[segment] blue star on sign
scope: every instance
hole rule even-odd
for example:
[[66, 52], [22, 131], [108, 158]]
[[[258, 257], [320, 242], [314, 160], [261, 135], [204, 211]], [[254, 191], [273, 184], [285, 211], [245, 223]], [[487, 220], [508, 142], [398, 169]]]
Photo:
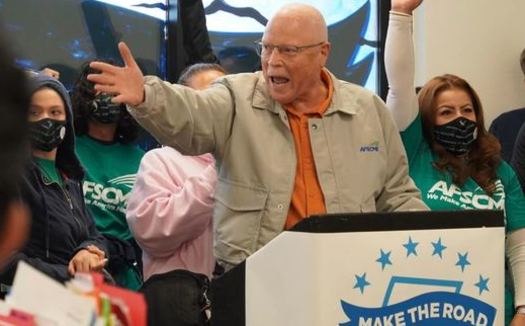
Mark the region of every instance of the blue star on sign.
[[356, 283], [353, 288], [359, 288], [362, 294], [364, 293], [364, 291], [365, 287], [371, 285], [366, 279], [366, 273], [362, 273], [364, 274], [361, 276], [355, 275], [356, 281]]
[[380, 249], [380, 257], [375, 261], [381, 263], [382, 270], [384, 270], [385, 266], [388, 265], [392, 265], [392, 263], [390, 259], [391, 251], [390, 251], [386, 253], [382, 250], [384, 249]]
[[440, 258], [442, 258], [442, 253], [447, 247], [442, 244], [441, 239], [440, 237], [437, 242], [431, 242], [432, 246], [433, 244], [434, 250], [432, 256], [437, 255], [439, 255]]
[[468, 260], [468, 252], [467, 252], [464, 254], [463, 255], [458, 252], [458, 260], [455, 265], [458, 266], [460, 266], [462, 271], [463, 272], [467, 265], [471, 265], [471, 264]]
[[407, 251], [407, 257], [411, 255], [412, 254], [416, 256], [417, 256], [416, 248], [419, 243], [420, 242], [413, 242], [410, 236], [409, 235], [409, 239], [407, 243], [403, 244], [403, 247], [405, 247]]
[[474, 285], [479, 288], [479, 294], [481, 295], [483, 292], [484, 291], [490, 292], [488, 285], [489, 278], [483, 278], [481, 274], [480, 273], [478, 283], [475, 283]]

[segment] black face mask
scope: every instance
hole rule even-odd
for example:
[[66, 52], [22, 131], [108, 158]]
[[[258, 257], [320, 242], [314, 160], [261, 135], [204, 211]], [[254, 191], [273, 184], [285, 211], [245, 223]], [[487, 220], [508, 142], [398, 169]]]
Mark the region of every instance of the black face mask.
[[92, 110], [90, 115], [94, 120], [104, 124], [109, 124], [118, 122], [120, 118], [123, 109], [123, 105], [111, 102], [112, 96], [105, 94], [100, 94], [96, 96], [92, 103]]
[[468, 153], [472, 144], [477, 139], [477, 130], [476, 123], [464, 117], [461, 117], [443, 125], [436, 125], [433, 129], [434, 139], [449, 152], [455, 155], [462, 155]]
[[61, 121], [47, 118], [36, 121], [30, 122], [30, 136], [33, 147], [42, 151], [49, 152], [58, 147], [65, 137], [66, 129], [66, 121]]

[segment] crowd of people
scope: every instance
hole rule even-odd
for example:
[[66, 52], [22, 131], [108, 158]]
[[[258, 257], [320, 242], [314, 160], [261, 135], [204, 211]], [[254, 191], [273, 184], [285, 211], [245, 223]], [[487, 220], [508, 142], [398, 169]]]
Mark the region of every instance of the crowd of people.
[[[101, 271], [109, 282], [144, 293], [150, 308], [150, 325], [206, 325], [210, 303], [207, 294], [210, 280], [233, 268], [285, 230], [309, 216], [329, 213], [483, 209], [502, 210], [505, 214], [508, 281], [505, 290], [505, 324], [525, 325], [525, 133], [524, 125], [517, 136], [513, 159], [508, 164], [502, 157], [500, 141], [486, 129], [481, 101], [472, 86], [463, 78], [449, 74], [433, 77], [416, 94], [412, 13], [423, 0], [393, 0], [384, 55], [389, 88], [386, 102], [362, 87], [338, 79], [325, 67], [331, 48], [326, 23], [318, 10], [305, 4], [290, 4], [279, 9], [267, 24], [261, 41], [257, 45], [263, 71], [229, 75], [219, 64], [201, 63], [188, 67], [175, 85], [154, 76], [144, 76], [125, 43], [118, 44], [124, 66], [101, 60], [86, 63], [70, 94], [53, 71], [45, 71], [30, 78], [12, 64], [12, 55], [0, 46], [0, 73], [10, 78], [0, 80], [0, 130], [2, 146], [0, 177], [0, 289], [4, 295], [12, 283], [18, 261], [23, 260], [62, 283], [78, 272]], [[145, 153], [135, 143], [143, 127], [165, 146]], [[447, 200], [447, 196], [428, 196], [433, 191], [447, 188], [453, 196], [483, 200]], [[358, 145], [374, 143], [378, 149], [373, 156], [358, 150]], [[156, 310], [168, 301], [175, 308]], [[525, 49], [520, 61], [525, 75]]]

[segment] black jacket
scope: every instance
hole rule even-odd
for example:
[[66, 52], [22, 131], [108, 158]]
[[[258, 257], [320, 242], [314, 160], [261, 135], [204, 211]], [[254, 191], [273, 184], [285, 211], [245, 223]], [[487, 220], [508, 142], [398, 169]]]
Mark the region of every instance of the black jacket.
[[[516, 137], [511, 161], [511, 165], [514, 169], [517, 175], [522, 188], [525, 193], [525, 124], [523, 124], [520, 129]], [[523, 110], [525, 111], [525, 107]]]
[[32, 219], [29, 237], [25, 247], [11, 259], [0, 276], [1, 284], [11, 284], [18, 261], [23, 260], [57, 280], [62, 281], [69, 279], [68, 264], [72, 257], [80, 250], [91, 244], [96, 246], [107, 253], [105, 240], [96, 229], [92, 218], [85, 206], [81, 183], [84, 173], [74, 150], [74, 133], [72, 119], [71, 105], [65, 88], [57, 81], [51, 78], [40, 76], [33, 80], [33, 92], [43, 87], [49, 87], [55, 90], [60, 94], [66, 105], [66, 136], [57, 151], [56, 166], [63, 178], [64, 183], [62, 187], [43, 176], [38, 166], [34, 163], [28, 168], [24, 180], [20, 188], [21, 198], [28, 206], [32, 215]]
[[518, 133], [522, 125], [525, 121], [525, 108], [517, 109], [503, 113], [493, 120], [488, 131], [491, 133], [500, 141], [501, 147], [501, 153], [502, 157], [506, 162], [510, 163], [511, 161]]

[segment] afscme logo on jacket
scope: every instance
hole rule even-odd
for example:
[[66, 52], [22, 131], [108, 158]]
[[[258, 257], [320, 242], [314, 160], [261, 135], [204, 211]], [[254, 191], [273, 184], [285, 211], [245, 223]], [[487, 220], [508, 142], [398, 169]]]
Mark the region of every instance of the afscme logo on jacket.
[[487, 209], [491, 209], [504, 210], [505, 206], [505, 197], [504, 186], [500, 180], [495, 181], [496, 189], [491, 197], [485, 193], [479, 188], [480, 192], [463, 191], [454, 184], [449, 184], [442, 180], [436, 182], [428, 191], [426, 195], [427, 199], [447, 202], [462, 208]]
[[128, 195], [134, 184], [136, 179], [136, 174], [130, 174], [122, 176], [109, 180], [108, 183], [113, 186], [105, 186], [105, 185], [90, 181], [84, 181], [83, 188], [86, 204], [95, 206], [108, 211], [118, 211], [125, 213]]
[[379, 150], [379, 141], [375, 141], [371, 143], [370, 144], [361, 146], [360, 148], [360, 152], [378, 152]]

